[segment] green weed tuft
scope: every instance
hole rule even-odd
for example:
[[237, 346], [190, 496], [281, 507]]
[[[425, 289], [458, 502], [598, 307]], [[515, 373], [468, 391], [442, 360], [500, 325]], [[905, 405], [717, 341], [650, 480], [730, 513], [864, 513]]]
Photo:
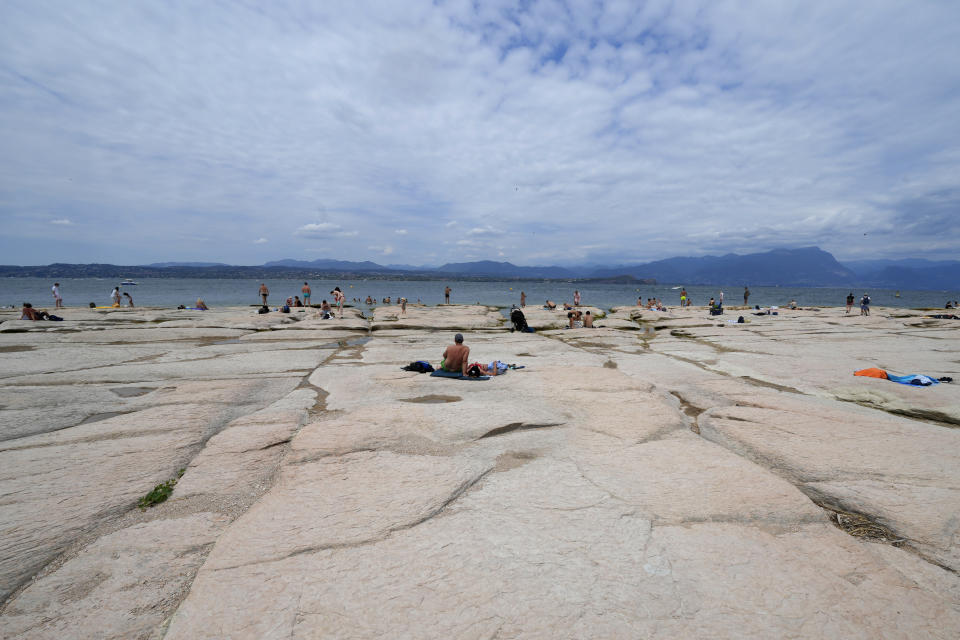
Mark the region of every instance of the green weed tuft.
[[178, 479], [182, 477], [186, 468], [181, 468], [178, 472], [177, 477], [157, 485], [147, 494], [138, 500], [138, 506], [142, 511], [165, 501], [173, 494], [174, 487], [177, 483]]

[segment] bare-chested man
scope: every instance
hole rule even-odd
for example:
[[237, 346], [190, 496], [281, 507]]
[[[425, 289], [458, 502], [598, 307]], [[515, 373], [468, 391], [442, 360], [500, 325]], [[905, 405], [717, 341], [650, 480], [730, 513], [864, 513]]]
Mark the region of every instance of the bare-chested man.
[[269, 290], [265, 284], [266, 283], [261, 283], [259, 290], [259, 294], [261, 297], [263, 306], [267, 306], [267, 301], [269, 293]]
[[445, 300], [445, 304], [450, 304], [450, 294], [452, 290], [449, 286], [446, 286], [444, 292]]
[[339, 311], [339, 316], [342, 320], [343, 316], [343, 307], [345, 296], [340, 289], [338, 285], [336, 288], [329, 293], [333, 296], [334, 303], [337, 307]]
[[463, 375], [467, 375], [468, 361], [470, 350], [467, 346], [463, 344], [464, 337], [459, 332], [454, 337], [455, 343], [447, 347], [443, 354], [443, 370], [454, 372], [459, 371]]
[[303, 296], [303, 301], [305, 306], [310, 306], [310, 300], [312, 291], [310, 287], [307, 282], [303, 282], [305, 283], [301, 289]]

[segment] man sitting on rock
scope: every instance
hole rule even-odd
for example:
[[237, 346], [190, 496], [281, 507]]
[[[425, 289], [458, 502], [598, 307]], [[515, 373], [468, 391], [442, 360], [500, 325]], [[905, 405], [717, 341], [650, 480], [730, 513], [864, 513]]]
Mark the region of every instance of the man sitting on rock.
[[447, 347], [443, 353], [442, 368], [447, 371], [454, 372], [460, 371], [463, 376], [467, 374], [468, 361], [470, 349], [462, 343], [464, 339], [461, 333], [457, 333], [454, 338], [455, 343]]
[[22, 309], [21, 320], [32, 320], [30, 321], [46, 320], [50, 318], [46, 311], [38, 311], [32, 307], [31, 303], [24, 302]]

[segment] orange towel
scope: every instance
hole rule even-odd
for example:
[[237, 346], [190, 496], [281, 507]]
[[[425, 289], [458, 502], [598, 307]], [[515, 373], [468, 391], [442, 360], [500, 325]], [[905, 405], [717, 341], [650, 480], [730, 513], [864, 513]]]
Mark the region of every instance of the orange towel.
[[853, 374], [856, 376], [861, 376], [885, 379], [888, 377], [886, 371], [878, 368], [868, 368], [861, 370], [857, 371]]

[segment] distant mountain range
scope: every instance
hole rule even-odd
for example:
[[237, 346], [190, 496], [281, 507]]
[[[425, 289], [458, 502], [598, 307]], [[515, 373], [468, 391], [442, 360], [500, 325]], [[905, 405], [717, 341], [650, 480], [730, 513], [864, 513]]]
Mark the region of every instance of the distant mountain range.
[[327, 259], [310, 261], [286, 259], [255, 266], [240, 266], [201, 262], [166, 262], [135, 266], [121, 266], [105, 264], [55, 264], [44, 266], [0, 266], [0, 277], [33, 277], [52, 278], [85, 277], [126, 278], [286, 278], [355, 277], [387, 279], [567, 280], [626, 281], [633, 277], [640, 281], [691, 285], [764, 286], [863, 286], [905, 289], [957, 290], [960, 286], [960, 261], [932, 261], [921, 259], [853, 261], [841, 264], [831, 254], [816, 247], [778, 249], [755, 254], [671, 258], [652, 262], [609, 266], [562, 267], [558, 266], [518, 266], [508, 262], [482, 261], [444, 264], [440, 266], [382, 265], [369, 261], [358, 262]]
[[795, 249], [776, 249], [768, 252], [744, 255], [730, 254], [722, 256], [678, 257], [636, 265], [623, 265], [595, 270], [594, 276], [633, 275], [637, 277], [651, 277], [660, 282], [679, 283], [692, 285], [705, 284], [737, 285], [828, 286], [842, 286], [856, 281], [856, 274], [842, 265], [830, 254], [816, 247]]
[[160, 263], [154, 263], [144, 266], [157, 268], [176, 267], [226, 267], [231, 266], [225, 263], [203, 262], [162, 262]]

